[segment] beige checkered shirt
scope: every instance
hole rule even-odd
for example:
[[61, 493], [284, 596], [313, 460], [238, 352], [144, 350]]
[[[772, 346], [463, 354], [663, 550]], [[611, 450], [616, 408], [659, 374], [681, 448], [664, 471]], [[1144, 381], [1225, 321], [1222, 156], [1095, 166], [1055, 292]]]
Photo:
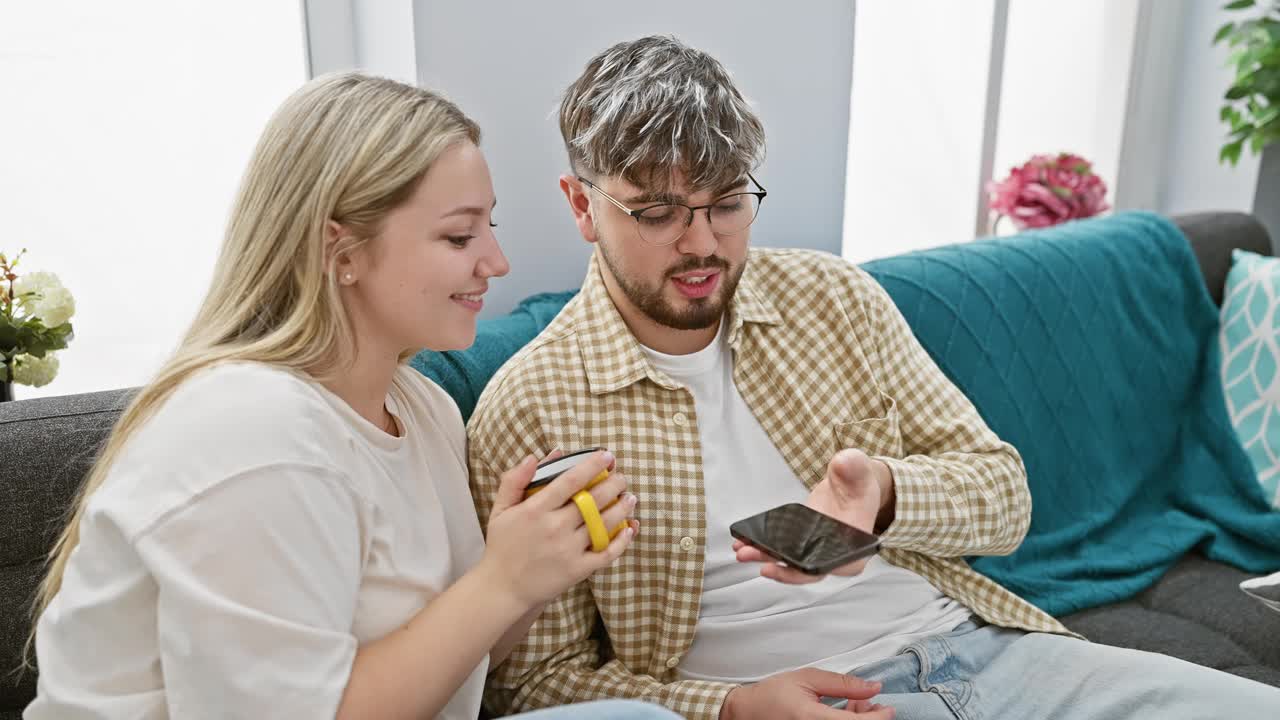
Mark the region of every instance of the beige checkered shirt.
[[[609, 298], [594, 258], [581, 291], [545, 330], [502, 368], [487, 387], [469, 424], [471, 483], [485, 526], [501, 473], [527, 454], [599, 446], [610, 448], [638, 497], [641, 532], [622, 559], [552, 602], [511, 657], [491, 675], [485, 703], [493, 712], [504, 713], [603, 698], [637, 698], [658, 702], [687, 717], [715, 719], [731, 684], [677, 680], [676, 667], [692, 643], [698, 618], [705, 545], [732, 539], [706, 537], [701, 453], [694, 399], [687, 390], [651, 366]], [[896, 518], [882, 536], [884, 560], [914, 571], [991, 623], [1034, 631], [1067, 632], [1056, 620], [970, 568], [961, 556], [1010, 553], [1020, 544], [1030, 521], [1031, 502], [1020, 456], [989, 429], [968, 400], [932, 362], [885, 291], [863, 271], [838, 258], [814, 251], [754, 249], [730, 309], [727, 339], [734, 353], [733, 375], [738, 390], [795, 474], [810, 487], [822, 479], [829, 459], [839, 448], [857, 447], [889, 464], [896, 486]]]

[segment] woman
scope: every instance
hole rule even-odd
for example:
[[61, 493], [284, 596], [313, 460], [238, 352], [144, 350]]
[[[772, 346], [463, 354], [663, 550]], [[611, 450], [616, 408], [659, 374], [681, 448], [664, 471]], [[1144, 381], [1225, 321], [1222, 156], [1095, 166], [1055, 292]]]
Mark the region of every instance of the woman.
[[[26, 718], [301, 717], [476, 718], [486, 667], [502, 661], [547, 601], [620, 556], [635, 534], [634, 501], [619, 473], [591, 490], [599, 506], [623, 499], [603, 514], [608, 527], [631, 523], [604, 552], [594, 554], [577, 508], [565, 502], [613, 459], [604, 451], [522, 503], [536, 464], [532, 456], [506, 473], [485, 544], [467, 490], [463, 423], [450, 397], [403, 363], [417, 350], [467, 348], [489, 279], [507, 274], [508, 266], [491, 229], [494, 196], [476, 125], [454, 105], [429, 92], [380, 78], [343, 73], [313, 80], [289, 98], [270, 121], [244, 175], [209, 292], [181, 346], [124, 413], [93, 470], [55, 552], [40, 598], [34, 644], [42, 673]], [[548, 717], [672, 717], [658, 708], [634, 703], [606, 703], [546, 711]]]

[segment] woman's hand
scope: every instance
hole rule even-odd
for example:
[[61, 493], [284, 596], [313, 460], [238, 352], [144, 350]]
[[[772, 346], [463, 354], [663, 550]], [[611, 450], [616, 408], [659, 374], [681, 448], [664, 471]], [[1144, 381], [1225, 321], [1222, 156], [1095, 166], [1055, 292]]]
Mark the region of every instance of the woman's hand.
[[632, 517], [636, 504], [636, 496], [626, 492], [626, 479], [616, 471], [589, 491], [599, 508], [606, 528], [613, 528], [625, 522], [629, 525], [601, 552], [593, 552], [589, 535], [581, 514], [571, 498], [601, 472], [614, 466], [614, 457], [607, 451], [600, 451], [560, 476], [535, 495], [526, 499], [523, 495], [536, 470], [536, 461], [531, 455], [503, 475], [488, 525], [486, 550], [482, 564], [492, 577], [525, 606], [532, 608], [549, 601], [570, 587], [615, 561], [629, 545], [638, 529], [638, 524]]

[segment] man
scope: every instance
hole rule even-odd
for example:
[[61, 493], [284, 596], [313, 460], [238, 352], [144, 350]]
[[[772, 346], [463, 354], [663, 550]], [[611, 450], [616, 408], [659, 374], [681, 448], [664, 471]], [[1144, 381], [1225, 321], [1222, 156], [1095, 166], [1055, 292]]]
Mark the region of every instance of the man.
[[[985, 425], [972, 405], [932, 363], [883, 289], [862, 271], [832, 256], [812, 251], [748, 249], [751, 226], [767, 193], [753, 173], [764, 155], [764, 129], [719, 62], [670, 38], [650, 37], [613, 46], [593, 59], [563, 97], [559, 118], [573, 171], [559, 180], [579, 231], [596, 248], [581, 292], [540, 335], [505, 366], [486, 389], [469, 427], [473, 491], [483, 523], [498, 487], [498, 472], [528, 454], [600, 446], [612, 449], [639, 500], [640, 534], [626, 556], [548, 606], [522, 646], [491, 678], [490, 707], [499, 713], [604, 697], [645, 697], [695, 719], [851, 717], [820, 702], [846, 699], [856, 718], [1038, 717], [1250, 717], [1280, 706], [1280, 690], [1158, 655], [1093, 645], [1072, 636], [1059, 622], [968, 567], [962, 556], [1011, 553], [1028, 531], [1031, 503], [1020, 456]], [[801, 502], [882, 536], [883, 553], [816, 582], [732, 541], [727, 528], [734, 521], [787, 502]]]

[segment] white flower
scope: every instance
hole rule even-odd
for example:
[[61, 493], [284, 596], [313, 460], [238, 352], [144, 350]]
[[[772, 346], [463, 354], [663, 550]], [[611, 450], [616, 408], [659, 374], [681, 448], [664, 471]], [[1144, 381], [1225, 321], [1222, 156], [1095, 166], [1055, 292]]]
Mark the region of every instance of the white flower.
[[45, 354], [44, 358], [39, 358], [29, 355], [17, 355], [14, 359], [12, 367], [13, 382], [34, 387], [41, 387], [48, 384], [56, 377], [59, 367], [59, 362], [55, 354], [50, 352]]
[[45, 327], [55, 328], [67, 323], [75, 311], [75, 304], [73, 296], [65, 287], [57, 287], [46, 290], [43, 295], [35, 304], [33, 314], [42, 320]]
[[75, 312], [75, 304], [73, 296], [61, 283], [55, 273], [48, 272], [35, 272], [22, 275], [14, 282], [13, 291], [20, 299], [20, 304], [26, 312], [40, 319], [46, 328], [55, 328], [67, 322]]
[[32, 272], [19, 275], [13, 286], [14, 293], [24, 302], [29, 302], [33, 298], [21, 297], [33, 293], [38, 296], [48, 289], [54, 287], [61, 287], [61, 283], [56, 274], [49, 272]]

